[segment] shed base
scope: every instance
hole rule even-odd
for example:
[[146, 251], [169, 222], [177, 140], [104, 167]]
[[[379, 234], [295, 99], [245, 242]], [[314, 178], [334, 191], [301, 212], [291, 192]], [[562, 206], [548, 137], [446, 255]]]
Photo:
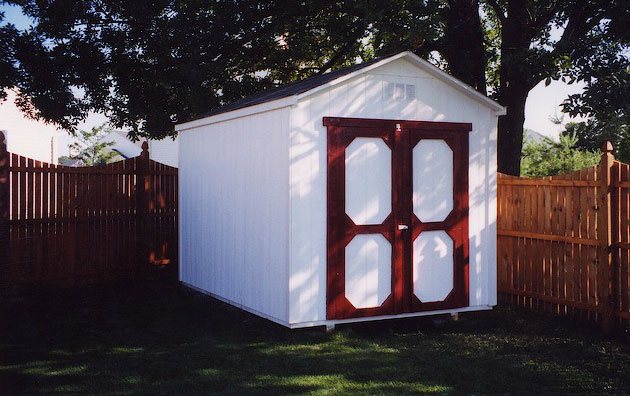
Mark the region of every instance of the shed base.
[[491, 310], [494, 306], [486, 305], [472, 306], [453, 309], [430, 311], [426, 311], [413, 313], [356, 318], [336, 320], [330, 320], [314, 321], [295, 323], [288, 323], [284, 321], [253, 309], [197, 287], [182, 281], [181, 282], [184, 286], [211, 297], [263, 318], [292, 329], [297, 328], [302, 328], [320, 326], [326, 326], [326, 329], [334, 329], [337, 324], [341, 324], [392, 319], [401, 318], [407, 318], [434, 315], [449, 314], [454, 316], [461, 312], [471, 312], [476, 311]]
[[207, 291], [183, 281], [180, 281], [183, 285], [191, 289], [221, 301], [255, 315], [271, 321], [286, 327], [292, 328], [287, 322], [243, 305], [233, 301], [211, 292]]
[[455, 315], [461, 312], [471, 312], [476, 311], [491, 310], [494, 306], [484, 305], [479, 306], [465, 307], [453, 309], [430, 311], [426, 311], [413, 313], [390, 315], [375, 316], [369, 317], [355, 318], [336, 320], [329, 320], [295, 323], [289, 325], [290, 328], [300, 328], [318, 326], [326, 325], [327, 327], [341, 324], [362, 322], [393, 319], [402, 318], [407, 318], [425, 316], [446, 314]]

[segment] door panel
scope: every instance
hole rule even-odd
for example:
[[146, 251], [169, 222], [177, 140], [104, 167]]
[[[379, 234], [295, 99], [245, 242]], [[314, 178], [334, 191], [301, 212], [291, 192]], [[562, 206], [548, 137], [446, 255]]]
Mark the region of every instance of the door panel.
[[327, 178], [327, 318], [334, 319], [382, 315], [464, 306], [468, 304], [467, 173], [469, 124], [334, 118], [323, 118], [328, 131]]
[[454, 270], [453, 241], [448, 234], [443, 231], [425, 231], [416, 238], [413, 243], [413, 286], [414, 294], [421, 302], [437, 302], [445, 300], [448, 295], [453, 289]]
[[413, 149], [412, 159], [413, 167], [413, 211], [420, 221], [429, 222], [444, 221], [453, 208], [453, 153], [449, 146], [442, 139], [421, 139]]
[[[415, 128], [411, 126], [407, 131], [413, 152], [411, 163], [407, 165], [411, 175], [408, 181], [412, 186], [412, 192], [414, 204], [414, 212], [411, 217], [411, 259], [405, 262], [406, 285], [414, 291], [411, 295], [411, 312], [447, 309], [467, 306], [469, 298], [468, 281], [468, 134], [458, 130], [440, 130], [429, 128]], [[433, 250], [430, 254], [427, 247]]]
[[391, 173], [391, 150], [381, 138], [356, 137], [345, 150], [345, 176], [346, 184], [345, 203], [346, 213], [356, 225], [381, 224], [391, 212], [391, 192], [392, 188]]
[[380, 234], [361, 234], [355, 236], [345, 248], [345, 297], [357, 309], [380, 307], [391, 294], [391, 273], [392, 251], [390, 242]]

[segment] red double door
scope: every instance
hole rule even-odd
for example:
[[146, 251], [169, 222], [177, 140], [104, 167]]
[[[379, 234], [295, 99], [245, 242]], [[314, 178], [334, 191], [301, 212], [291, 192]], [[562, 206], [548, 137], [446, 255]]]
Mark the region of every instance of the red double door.
[[327, 131], [327, 319], [338, 319], [397, 314], [457, 308], [468, 306], [468, 135], [472, 124], [325, 117], [323, 121]]

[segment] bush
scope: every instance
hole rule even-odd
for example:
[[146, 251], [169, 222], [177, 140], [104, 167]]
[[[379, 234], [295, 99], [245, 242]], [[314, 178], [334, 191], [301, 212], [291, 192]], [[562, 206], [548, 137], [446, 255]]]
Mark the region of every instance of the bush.
[[557, 175], [571, 172], [597, 165], [601, 157], [601, 152], [598, 150], [594, 152], [575, 148], [578, 140], [575, 134], [567, 135], [561, 135], [558, 142], [546, 137], [540, 141], [536, 141], [528, 138], [524, 143], [521, 160], [521, 176], [526, 177], [537, 177]]

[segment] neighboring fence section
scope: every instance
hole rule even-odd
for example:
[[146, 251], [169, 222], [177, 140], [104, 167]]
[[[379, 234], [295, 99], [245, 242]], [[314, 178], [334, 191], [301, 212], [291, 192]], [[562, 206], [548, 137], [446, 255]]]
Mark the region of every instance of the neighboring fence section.
[[560, 313], [576, 315], [582, 318], [599, 322], [608, 330], [615, 321], [630, 319], [629, 268], [630, 231], [629, 227], [630, 205], [630, 178], [629, 165], [613, 160], [611, 143], [606, 143], [600, 165], [564, 175], [540, 178], [521, 178], [498, 174], [498, 290], [503, 301], [524, 306], [542, 308]]
[[64, 286], [109, 279], [135, 277], [153, 266], [174, 266], [177, 253], [177, 169], [150, 160], [146, 141], [139, 157], [101, 166], [85, 167], [68, 167], [45, 163], [7, 152], [4, 137], [0, 132], [0, 251], [0, 289], [16, 286]]

